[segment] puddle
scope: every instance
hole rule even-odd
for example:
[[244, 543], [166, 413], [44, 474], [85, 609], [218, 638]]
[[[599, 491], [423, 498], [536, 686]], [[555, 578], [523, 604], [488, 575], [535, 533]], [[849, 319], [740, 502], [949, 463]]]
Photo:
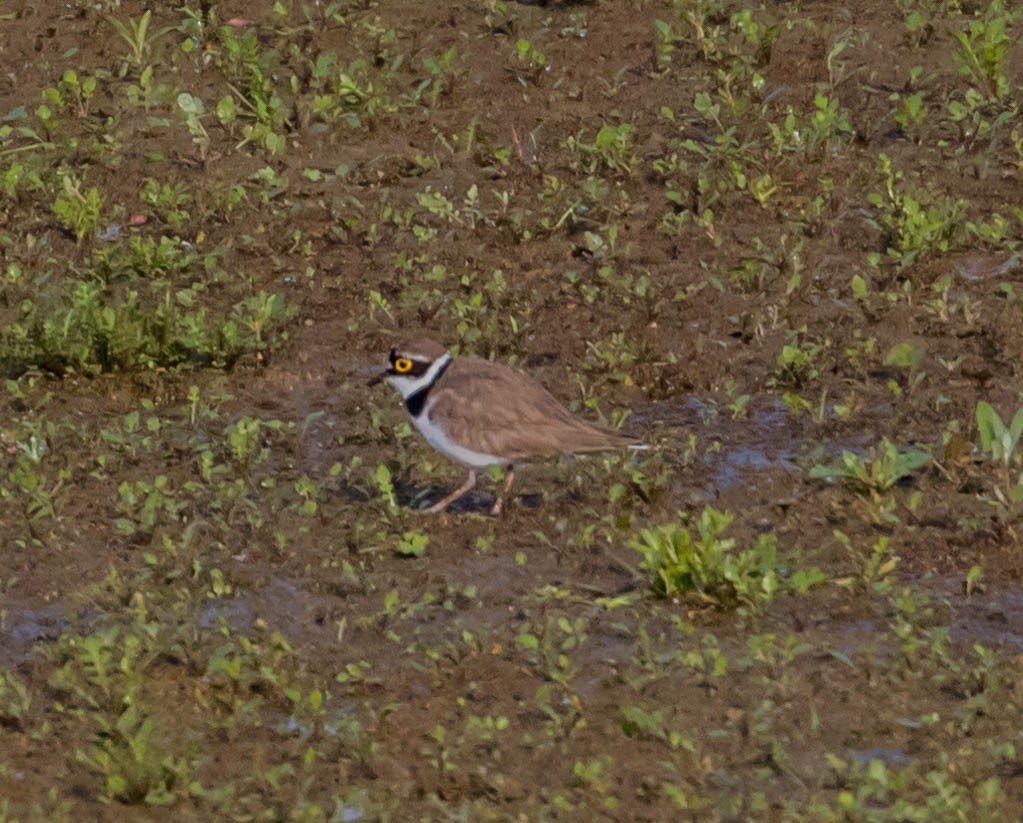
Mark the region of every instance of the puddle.
[[999, 277], [1003, 277], [1017, 270], [1020, 266], [1020, 259], [1017, 254], [1003, 260], [990, 255], [970, 254], [963, 254], [952, 260], [951, 265], [955, 272], [966, 281], [977, 281]]
[[275, 579], [262, 589], [251, 589], [242, 591], [233, 596], [212, 600], [199, 616], [199, 625], [205, 629], [214, 629], [223, 619], [232, 631], [248, 632], [259, 619], [265, 622], [272, 630], [289, 628], [298, 615], [308, 610], [311, 598], [309, 593], [301, 591], [293, 584], [283, 579]]
[[10, 667], [22, 662], [32, 655], [34, 645], [41, 641], [51, 641], [57, 639], [70, 625], [63, 606], [58, 603], [39, 609], [8, 608], [2, 624], [3, 639], [0, 643], [0, 665]]
[[721, 443], [720, 451], [706, 451], [702, 461], [712, 471], [711, 484], [719, 491], [724, 491], [742, 484], [750, 474], [776, 469], [789, 473], [800, 471], [795, 461], [806, 436], [805, 426], [791, 415], [788, 409], [779, 398], [767, 397], [752, 405], [746, 418], [732, 419], [727, 410], [699, 398], [689, 398], [685, 405], [687, 412], [698, 417], [702, 426], [712, 426]]
[[[977, 643], [989, 648], [1023, 650], [1023, 593], [1013, 590], [994, 592], [989, 590], [985, 593], [975, 594], [956, 610], [956, 616], [951, 625], [951, 635], [953, 640]], [[959, 588], [962, 581], [950, 581], [949, 585]]]
[[851, 751], [849, 754], [853, 761], [864, 764], [868, 764], [872, 761], [880, 761], [889, 766], [895, 766], [900, 767], [908, 765], [912, 759], [902, 749], [888, 748], [883, 747], [856, 751]]

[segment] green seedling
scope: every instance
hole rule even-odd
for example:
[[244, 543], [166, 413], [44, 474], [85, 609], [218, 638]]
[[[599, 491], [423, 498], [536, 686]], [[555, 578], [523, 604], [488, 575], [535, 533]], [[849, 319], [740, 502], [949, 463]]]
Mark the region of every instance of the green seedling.
[[1006, 471], [1011, 463], [1019, 463], [1020, 457], [1017, 448], [1023, 429], [1023, 408], [1019, 408], [1007, 426], [996, 410], [985, 401], [980, 401], [977, 406], [975, 415], [980, 439], [981, 449], [996, 461], [1002, 463]]
[[1001, 481], [993, 486], [993, 496], [980, 495], [981, 499], [995, 507], [1002, 523], [1007, 525], [1018, 516], [1023, 499], [1023, 473], [1013, 482], [1009, 476], [1010, 466], [1018, 466], [1022, 460], [1018, 448], [1020, 437], [1023, 432], [1023, 408], [1017, 410], [1008, 426], [989, 403], [981, 401], [976, 408], [976, 418], [982, 450], [1000, 464]]
[[591, 174], [601, 170], [629, 174], [637, 161], [633, 148], [633, 126], [627, 122], [614, 125], [605, 123], [598, 131], [592, 142], [586, 142], [581, 134], [570, 137], [565, 141], [565, 147], [579, 158], [578, 164], [580, 168]]
[[867, 198], [876, 212], [867, 220], [884, 233], [887, 243], [886, 253], [902, 268], [908, 267], [921, 255], [947, 252], [958, 247], [964, 240], [966, 229], [964, 218], [965, 202], [936, 196], [929, 205], [922, 197], [907, 192], [902, 184], [904, 174], [894, 168], [891, 158], [882, 152], [878, 158], [878, 169], [884, 188], [884, 193], [871, 192]]
[[523, 625], [516, 638], [517, 643], [541, 676], [550, 681], [568, 687], [579, 671], [579, 666], [573, 659], [571, 653], [578, 650], [587, 640], [587, 620], [584, 616], [572, 619], [564, 615], [556, 617], [548, 615], [542, 623]]
[[9, 728], [22, 729], [24, 721], [29, 714], [31, 708], [33, 697], [31, 692], [21, 679], [11, 670], [6, 668], [0, 671], [0, 724]]
[[22, 505], [25, 514], [29, 521], [57, 517], [67, 498], [66, 482], [72, 477], [72, 471], [66, 467], [59, 470], [55, 481], [49, 478], [40, 463], [47, 450], [45, 442], [33, 435], [26, 441], [17, 441], [15, 462], [5, 479], [12, 485], [9, 489], [0, 485], [0, 499], [16, 501]]
[[903, 96], [898, 93], [893, 93], [888, 99], [897, 106], [892, 113], [893, 118], [906, 134], [918, 142], [922, 140], [929, 112], [929, 108], [925, 102], [923, 92], [916, 92], [909, 95]]
[[768, 125], [775, 151], [779, 156], [791, 153], [814, 156], [819, 155], [842, 140], [852, 136], [852, 130], [848, 112], [841, 108], [837, 99], [829, 99], [826, 95], [816, 94], [814, 102], [814, 109], [807, 120], [802, 121], [796, 111], [789, 105], [781, 124], [769, 121]]
[[668, 68], [673, 61], [676, 47], [680, 42], [680, 35], [674, 31], [672, 24], [658, 18], [654, 23], [654, 55], [657, 68], [662, 71]]
[[205, 160], [210, 146], [211, 140], [210, 136], [202, 122], [202, 118], [205, 113], [205, 106], [202, 99], [186, 92], [178, 94], [177, 106], [185, 125], [192, 137], [192, 141], [198, 149], [201, 160]]
[[165, 806], [174, 803], [186, 786], [190, 765], [187, 757], [166, 752], [152, 716], [141, 716], [138, 705], [130, 702], [114, 724], [101, 722], [101, 731], [91, 751], [78, 751], [77, 760], [104, 775], [108, 797], [130, 804], [142, 804], [152, 806]]
[[52, 210], [64, 226], [73, 233], [79, 242], [86, 236], [91, 235], [95, 232], [99, 224], [102, 205], [102, 198], [98, 189], [95, 185], [83, 193], [81, 181], [70, 174], [64, 174], [61, 180], [62, 187], [52, 205]]
[[821, 465], [812, 467], [809, 472], [811, 478], [831, 480], [844, 477], [860, 490], [875, 495], [888, 490], [904, 478], [931, 461], [932, 457], [929, 453], [916, 449], [902, 450], [893, 442], [884, 437], [879, 447], [870, 449], [866, 459], [849, 450], [843, 450], [841, 463], [836, 465]]
[[159, 32], [150, 32], [150, 26], [152, 19], [152, 10], [146, 10], [138, 20], [128, 18], [127, 23], [112, 16], [105, 17], [107, 21], [113, 27], [120, 38], [128, 45], [129, 50], [124, 63], [141, 71], [151, 54], [154, 43], [158, 39], [172, 29], [165, 29]]
[[393, 511], [397, 510], [398, 506], [395, 488], [390, 470], [385, 464], [381, 463], [377, 467], [374, 473], [374, 481], [377, 488], [380, 500], [383, 502], [388, 510]]
[[406, 557], [421, 557], [425, 552], [430, 540], [429, 536], [425, 534], [420, 530], [405, 531], [398, 541], [395, 551], [399, 556]]
[[515, 45], [515, 66], [509, 71], [518, 83], [524, 86], [528, 83], [535, 85], [539, 83], [544, 74], [550, 71], [550, 64], [544, 52], [533, 42], [525, 38], [519, 38]]
[[851, 538], [840, 530], [834, 530], [834, 536], [846, 551], [856, 570], [855, 576], [836, 578], [835, 583], [841, 586], [855, 585], [864, 589], [871, 589], [881, 594], [890, 590], [891, 579], [899, 564], [900, 558], [895, 553], [887, 536], [880, 536], [872, 547], [869, 554], [865, 555], [861, 548], [854, 545]]
[[172, 523], [187, 506], [187, 502], [177, 498], [175, 492], [168, 486], [168, 478], [164, 475], [158, 475], [152, 482], [141, 480], [132, 482], [122, 481], [118, 487], [118, 509], [127, 516], [116, 519], [115, 525], [122, 534], [131, 536], [137, 534], [148, 536], [152, 534], [158, 525]]
[[249, 342], [255, 350], [260, 351], [272, 338], [272, 333], [276, 330], [293, 315], [295, 308], [286, 302], [281, 294], [260, 290], [258, 294], [245, 298], [233, 307], [232, 314], [241, 326], [250, 332]]
[[797, 389], [802, 388], [819, 377], [821, 367], [819, 361], [820, 356], [830, 344], [830, 340], [822, 344], [799, 341], [784, 345], [776, 360], [776, 367], [768, 381], [768, 385], [775, 387], [787, 386]]
[[852, 759], [847, 762], [834, 755], [828, 755], [828, 763], [835, 772], [841, 789], [837, 792], [834, 810], [799, 818], [834, 821], [843, 820], [870, 820], [882, 823], [910, 820], [998, 819], [1002, 817], [995, 805], [998, 794], [1004, 791], [997, 776], [989, 778], [976, 787], [967, 788], [953, 781], [954, 771], [944, 764], [930, 771], [901, 768], [875, 758], [866, 763]]
[[423, 79], [415, 93], [416, 99], [424, 99], [430, 107], [436, 107], [439, 99], [442, 95], [446, 96], [451, 93], [454, 81], [454, 62], [458, 53], [454, 46], [435, 56], [427, 56], [422, 59], [423, 66], [431, 76], [427, 79]]
[[982, 592], [986, 588], [982, 581], [984, 576], [983, 569], [980, 565], [974, 564], [968, 571], [964, 581], [963, 589], [965, 594], [968, 599], [976, 592]]
[[58, 111], [69, 110], [81, 119], [89, 114], [89, 104], [96, 91], [97, 83], [96, 77], [87, 75], [80, 77], [74, 69], [66, 69], [56, 86], [45, 89], [42, 95], [45, 102], [37, 109], [36, 113], [43, 122], [49, 124], [53, 123], [53, 114], [47, 103], [53, 105]]
[[143, 182], [139, 192], [140, 200], [151, 209], [153, 214], [165, 220], [172, 229], [179, 232], [190, 217], [187, 207], [192, 204], [192, 195], [187, 185], [183, 183], [161, 182], [153, 178], [146, 178]]
[[1011, 12], [1006, 9], [1002, 0], [992, 0], [986, 7], [983, 17], [969, 21], [965, 31], [954, 33], [958, 44], [952, 55], [961, 75], [969, 79], [985, 91], [986, 95], [995, 100], [1001, 100], [1009, 93], [1012, 83], [1007, 72], [1010, 47], [1012, 43], [1011, 28], [1019, 16], [1019, 12]]
[[142, 105], [147, 112], [158, 106], [163, 106], [174, 99], [174, 91], [168, 84], [156, 81], [154, 77], [155, 70], [153, 65], [147, 65], [138, 75], [137, 84], [127, 84], [124, 89], [126, 97], [131, 105]]
[[260, 433], [263, 423], [258, 419], [247, 416], [243, 416], [226, 427], [225, 436], [233, 457], [238, 462], [242, 464], [250, 464], [260, 452]]
[[45, 185], [39, 173], [15, 161], [6, 170], [0, 174], [0, 191], [10, 198], [18, 199], [19, 193], [29, 193], [43, 189]]

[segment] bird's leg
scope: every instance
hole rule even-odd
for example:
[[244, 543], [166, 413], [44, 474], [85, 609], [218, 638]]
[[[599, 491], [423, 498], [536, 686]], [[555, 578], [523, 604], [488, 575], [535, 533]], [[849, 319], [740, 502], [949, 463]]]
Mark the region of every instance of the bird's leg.
[[501, 514], [503, 505], [503, 498], [509, 494], [514, 478], [514, 465], [510, 464], [507, 469], [506, 478], [502, 494], [498, 496], [490, 512], [491, 516], [497, 516]]
[[444, 511], [449, 505], [457, 500], [472, 489], [475, 485], [477, 481], [475, 470], [470, 469], [467, 479], [460, 487], [437, 503], [427, 509], [427, 513], [435, 514]]

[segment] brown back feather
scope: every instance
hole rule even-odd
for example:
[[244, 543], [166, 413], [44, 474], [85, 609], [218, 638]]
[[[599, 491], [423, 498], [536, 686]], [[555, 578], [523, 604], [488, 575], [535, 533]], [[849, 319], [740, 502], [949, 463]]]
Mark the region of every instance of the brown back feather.
[[576, 418], [544, 388], [522, 372], [502, 364], [486, 361], [460, 358], [453, 361], [431, 393], [432, 417], [443, 422], [452, 437], [469, 448], [513, 460], [534, 456], [605, 450], [623, 447], [637, 442], [616, 434], [603, 431]]

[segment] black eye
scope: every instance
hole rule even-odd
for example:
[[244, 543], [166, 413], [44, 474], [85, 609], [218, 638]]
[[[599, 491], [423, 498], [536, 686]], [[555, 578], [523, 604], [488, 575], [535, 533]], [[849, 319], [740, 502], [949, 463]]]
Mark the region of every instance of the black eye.
[[397, 374], [404, 374], [409, 372], [413, 369], [413, 364], [411, 360], [403, 357], [399, 357], [394, 360], [394, 369]]

